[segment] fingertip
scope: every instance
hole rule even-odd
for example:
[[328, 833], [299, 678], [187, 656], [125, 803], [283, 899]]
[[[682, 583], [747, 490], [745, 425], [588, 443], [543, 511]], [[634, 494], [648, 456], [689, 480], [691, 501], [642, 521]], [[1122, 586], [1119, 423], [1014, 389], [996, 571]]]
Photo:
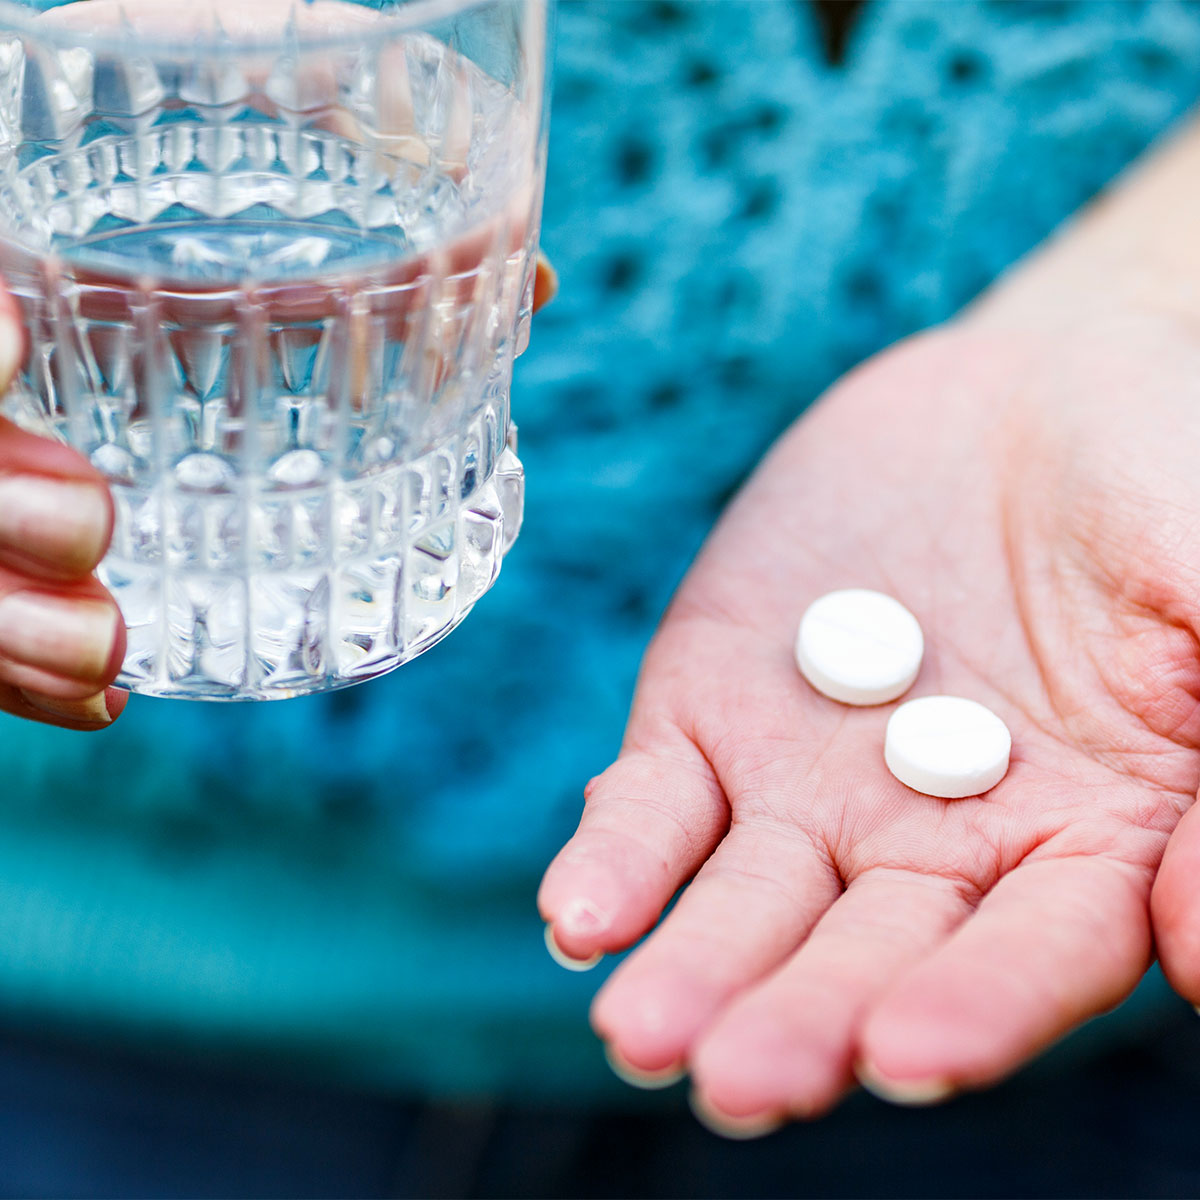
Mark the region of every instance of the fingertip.
[[834, 1107], [853, 1084], [844, 1045], [831, 1026], [828, 1039], [808, 1036], [800, 1027], [779, 1019], [766, 1007], [751, 1003], [734, 1001], [702, 1034], [690, 1052], [690, 1071], [699, 1089], [720, 1111], [740, 1116], [783, 1111], [798, 1119], [812, 1119]]
[[933, 1105], [960, 1091], [984, 1088], [999, 1083], [1054, 1039], [1045, 1032], [1052, 1024], [1053, 1000], [1034, 1000], [1032, 1009], [1026, 1012], [1023, 999], [982, 978], [958, 979], [948, 974], [917, 972], [888, 994], [865, 1021], [860, 1032], [854, 1064], [855, 1076], [867, 1091], [894, 1104], [913, 1106]]
[[745, 1117], [733, 1116], [720, 1110], [699, 1090], [693, 1089], [689, 1094], [689, 1105], [696, 1119], [709, 1131], [728, 1140], [744, 1141], [757, 1139], [775, 1132], [785, 1123], [785, 1118], [778, 1113], [767, 1112]]
[[129, 691], [123, 688], [109, 686], [104, 692], [106, 707], [111, 723], [116, 721], [120, 717], [127, 707], [130, 697]]
[[1165, 937], [1159, 949], [1159, 961], [1164, 976], [1171, 987], [1181, 998], [1200, 1010], [1200, 938], [1190, 931], [1187, 936]]
[[[116, 625], [112, 652], [106, 667], [104, 679], [107, 684], [115, 680], [123, 665], [127, 650], [128, 634], [123, 615], [114, 600], [113, 605], [116, 610]], [[120, 689], [108, 689], [116, 691], [123, 695], [128, 695]], [[121, 701], [121, 709], [123, 710], [125, 701]]]
[[67, 728], [83, 731], [95, 731], [109, 727], [121, 714], [128, 702], [128, 693], [116, 688], [109, 688], [104, 691], [82, 699], [65, 699], [27, 690], [20, 690], [21, 700], [43, 720]]
[[605, 1058], [614, 1074], [625, 1083], [640, 1090], [662, 1090], [673, 1086], [682, 1080], [687, 1074], [685, 1066], [678, 1063], [654, 1070], [644, 1070], [636, 1067], [605, 1042], [604, 1047]]
[[678, 747], [655, 754], [646, 751], [628, 752], [587, 785], [585, 809], [578, 831], [548, 867], [539, 892], [539, 910], [552, 927], [559, 946], [570, 958], [587, 959], [597, 952], [623, 951], [654, 926], [678, 888], [697, 871], [728, 827], [728, 806], [706, 762], [701, 769], [694, 760], [699, 752], [688, 742], [687, 762], [680, 766]]
[[695, 1037], [712, 1015], [712, 998], [690, 978], [670, 969], [646, 968], [635, 956], [624, 963], [605, 983], [593, 1000], [590, 1017], [593, 1030], [616, 1055], [635, 1072], [652, 1076], [674, 1069], [687, 1060]]
[[907, 1078], [898, 1078], [887, 1075], [868, 1059], [863, 1059], [856, 1065], [855, 1074], [863, 1088], [879, 1099], [899, 1106], [914, 1107], [932, 1106], [945, 1101], [954, 1095], [958, 1089], [949, 1080], [938, 1076], [914, 1076]]
[[1158, 960], [1164, 975], [1171, 986], [1181, 997], [1193, 1005], [1200, 1007], [1200, 916], [1192, 916], [1186, 897], [1173, 896], [1169, 887], [1162, 891], [1156, 886], [1152, 907]]
[[1183, 818], [1172, 835], [1151, 892], [1150, 907], [1157, 953], [1164, 974], [1173, 988], [1193, 1005], [1200, 1005], [1200, 896], [1194, 882], [1200, 869], [1200, 808], [1194, 807]]
[[538, 892], [537, 903], [539, 914], [546, 925], [547, 947], [553, 939], [552, 956], [562, 955], [577, 960], [589, 959], [601, 948], [593, 943], [607, 930], [606, 914], [603, 907], [580, 895], [580, 878], [566, 859], [571, 850], [569, 845], [548, 868]]
[[538, 907], [543, 920], [552, 927], [559, 947], [569, 957], [586, 960], [599, 953], [611, 953], [625, 949], [650, 928], [661, 913], [662, 902], [657, 892], [648, 896], [636, 870], [626, 870], [618, 840], [606, 838], [598, 841], [596, 835], [578, 835], [549, 866], [539, 892]]
[[873, 1006], [856, 1037], [855, 1058], [865, 1066], [864, 1083], [889, 1096], [915, 1103], [942, 1096], [946, 1087], [973, 1089], [995, 1085], [1084, 1020], [1109, 1010], [1128, 995], [1149, 966], [1148, 881], [1114, 858], [1082, 856], [1029, 861], [994, 885], [969, 920], [960, 925], [949, 939], [901, 976]]
[[556, 297], [560, 287], [558, 274], [547, 256], [540, 249], [537, 254], [534, 293], [532, 305], [532, 311], [536, 313]]
[[1002, 1074], [1000, 1063], [1008, 1038], [998, 1044], [990, 1031], [997, 1023], [996, 1017], [981, 1017], [970, 989], [961, 989], [956, 996], [932, 996], [913, 979], [891, 992], [865, 1020], [859, 1034], [853, 1070], [861, 1086], [879, 1097], [898, 1104], [934, 1103], [953, 1083], [969, 1076], [982, 1084]]
[[564, 951], [557, 939], [552, 925], [546, 924], [544, 931], [544, 938], [546, 946], [551, 958], [560, 966], [567, 970], [574, 972], [586, 972], [594, 968], [602, 959], [604, 955], [600, 952], [596, 952], [585, 958], [576, 957]]
[[22, 574], [54, 580], [79, 580], [91, 575], [104, 556], [111, 541], [114, 519], [112, 502], [108, 490], [93, 480], [77, 480], [25, 470], [19, 461], [10, 472], [0, 467], [0, 559]]

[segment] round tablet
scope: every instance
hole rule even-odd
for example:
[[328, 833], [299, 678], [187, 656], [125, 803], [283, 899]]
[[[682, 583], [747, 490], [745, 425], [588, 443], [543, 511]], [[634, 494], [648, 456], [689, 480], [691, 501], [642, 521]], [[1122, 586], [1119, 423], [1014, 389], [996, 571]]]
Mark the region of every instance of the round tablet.
[[950, 800], [982, 794], [1000, 782], [1008, 770], [1012, 738], [1006, 724], [985, 706], [969, 699], [947, 696], [934, 696], [912, 700], [900, 706], [890, 717], [885, 734], [885, 765], [902, 784], [924, 794]]
[[898, 698], [912, 685], [920, 668], [924, 647], [922, 632], [916, 619], [900, 602], [880, 592], [864, 589], [847, 589], [828, 593], [809, 606], [800, 623], [795, 650], [797, 664], [802, 674], [815, 689], [831, 699], [851, 705], [864, 706], [883, 704]]

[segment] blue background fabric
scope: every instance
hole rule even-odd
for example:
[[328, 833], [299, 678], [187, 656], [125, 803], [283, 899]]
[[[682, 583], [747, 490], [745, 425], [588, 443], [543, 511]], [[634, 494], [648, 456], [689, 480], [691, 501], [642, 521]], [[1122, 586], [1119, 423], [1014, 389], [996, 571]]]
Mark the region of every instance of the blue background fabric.
[[[585, 1022], [597, 976], [565, 975], [547, 960], [533, 898], [542, 868], [575, 825], [585, 781], [615, 755], [640, 655], [671, 592], [724, 503], [775, 435], [844, 370], [897, 338], [948, 317], [1106, 183], [1200, 95], [1200, 5], [1178, 2], [881, 2], [865, 8], [841, 66], [826, 63], [812, 9], [801, 2], [566, 1], [561, 4], [544, 243], [562, 274], [562, 295], [538, 320], [513, 393], [528, 481], [527, 525], [495, 590], [450, 640], [388, 678], [328, 697], [253, 706], [206, 706], [136, 698], [115, 730], [87, 738], [0, 718], [0, 1021], [304, 1067], [321, 1075], [407, 1092], [589, 1097], [612, 1085]], [[1165, 1001], [1159, 984], [1137, 1012]]]

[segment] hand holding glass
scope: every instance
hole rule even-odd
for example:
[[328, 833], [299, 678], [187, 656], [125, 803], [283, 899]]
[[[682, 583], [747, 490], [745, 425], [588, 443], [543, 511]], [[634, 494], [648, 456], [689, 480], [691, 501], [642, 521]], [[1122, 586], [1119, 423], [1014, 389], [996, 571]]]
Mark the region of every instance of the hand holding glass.
[[315, 0], [78, 0], [40, 13], [34, 3], [0, 3], [0, 268], [21, 305], [30, 335], [30, 354], [3, 411], [29, 427], [68, 440], [107, 475], [118, 521], [100, 576], [120, 604], [130, 633], [120, 684], [150, 694], [202, 698], [273, 698], [324, 690], [378, 675], [419, 654], [454, 628], [492, 583], [520, 524], [523, 484], [508, 413], [512, 360], [527, 338], [543, 173], [545, 0]]

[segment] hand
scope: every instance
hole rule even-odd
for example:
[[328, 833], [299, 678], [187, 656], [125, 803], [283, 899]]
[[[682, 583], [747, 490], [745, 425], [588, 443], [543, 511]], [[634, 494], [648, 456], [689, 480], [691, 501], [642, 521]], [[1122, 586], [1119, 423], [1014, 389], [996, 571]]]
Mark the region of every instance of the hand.
[[[110, 725], [124, 708], [127, 693], [107, 686], [115, 678], [124, 655], [125, 633], [117, 605], [91, 574], [105, 552], [112, 532], [113, 508], [103, 477], [76, 453], [62, 445], [31, 435], [0, 417], [0, 712], [73, 729], [92, 730]], [[6, 293], [0, 293], [0, 391], [12, 380], [21, 352], [22, 336], [14, 303]]]
[[[690, 1068], [699, 1111], [726, 1132], [760, 1132], [784, 1117], [821, 1113], [858, 1077], [892, 1100], [926, 1102], [999, 1079], [1081, 1020], [1121, 1001], [1151, 960], [1150, 889], [1170, 838], [1154, 897], [1155, 929], [1167, 973], [1188, 998], [1200, 1001], [1200, 818], [1188, 815], [1200, 777], [1200, 484], [1195, 467], [1198, 255], [1187, 197], [1200, 182], [1200, 121], [1193, 121], [1079, 220], [1006, 278], [958, 324], [893, 351], [853, 375], [780, 442], [714, 533], [649, 649], [619, 761], [590, 785], [580, 830], [550, 867], [539, 898], [552, 943], [579, 960], [628, 946], [651, 927], [678, 887], [688, 884], [669, 918], [615, 974], [594, 1003], [593, 1021], [617, 1067], [651, 1078]], [[985, 702], [1006, 720], [1015, 736], [1011, 773], [985, 797], [945, 802], [913, 793], [888, 776], [881, 757], [888, 708], [855, 711], [817, 696], [797, 675], [790, 650], [799, 614], [817, 594], [852, 584], [896, 594], [925, 625], [927, 660], [911, 696], [950, 691]]]
[[[558, 946], [576, 959], [624, 948], [652, 927], [678, 887], [688, 884], [671, 915], [612, 977], [595, 1002], [592, 1021], [618, 1063], [646, 1073], [689, 1068], [700, 1107], [718, 1122], [770, 1123], [827, 1110], [858, 1076], [889, 1098], [921, 1102], [996, 1081], [1082, 1020], [1118, 1003], [1151, 961], [1150, 892], [1163, 850], [1200, 781], [1200, 479], [1195, 464], [1200, 347], [1184, 324], [1135, 312], [1048, 334], [972, 319], [887, 354], [851, 377], [781, 441], [725, 517], [687, 579], [647, 654], [620, 760], [591, 784], [579, 831], [550, 867], [539, 899]], [[892, 593], [919, 617], [927, 638], [926, 662], [911, 696], [946, 692], [982, 701], [1009, 723], [1015, 748], [1009, 776], [986, 796], [950, 802], [915, 794], [891, 778], [881, 759], [885, 723], [893, 708], [851, 709], [818, 696], [796, 672], [791, 647], [801, 611], [822, 592], [852, 585]]]

